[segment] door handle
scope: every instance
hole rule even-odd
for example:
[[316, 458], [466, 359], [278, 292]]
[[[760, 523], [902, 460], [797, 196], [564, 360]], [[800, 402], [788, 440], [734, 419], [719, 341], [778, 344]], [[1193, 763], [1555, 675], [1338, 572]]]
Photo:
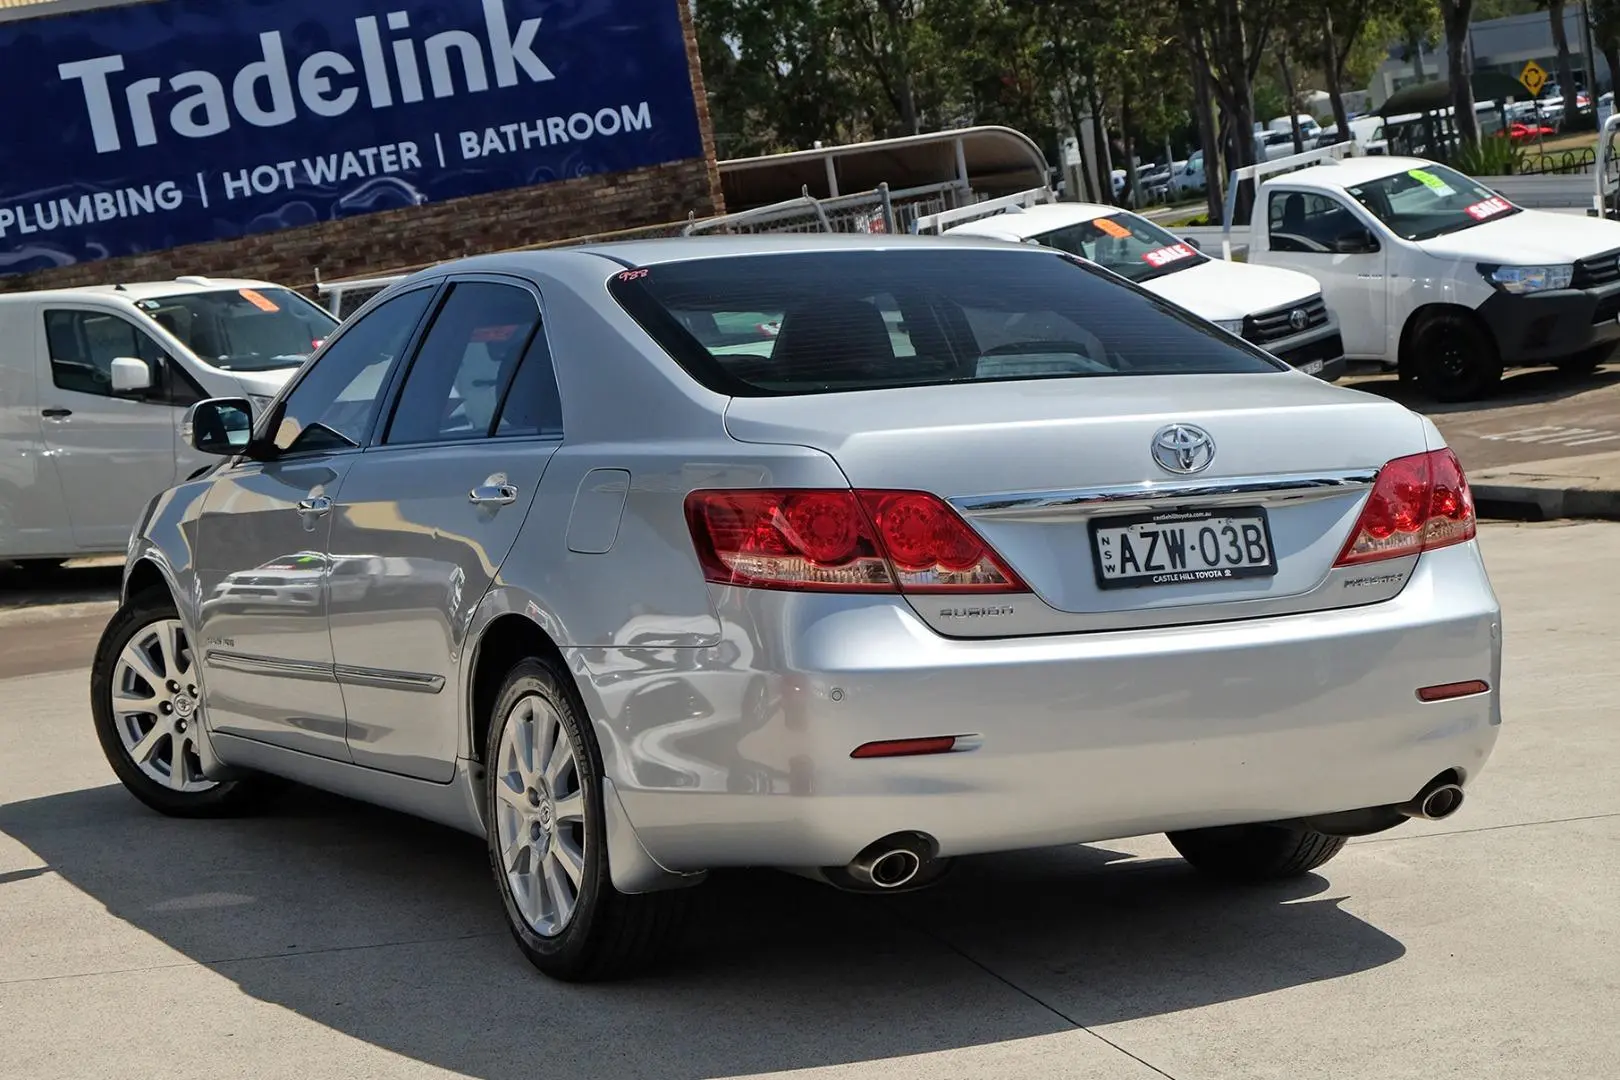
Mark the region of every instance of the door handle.
[[42, 416], [48, 419], [63, 419], [72, 416], [72, 409], [56, 407], [42, 409]]
[[331, 510], [332, 502], [327, 496], [319, 496], [298, 501], [297, 511], [300, 515], [309, 516], [322, 516]]
[[474, 504], [503, 506], [512, 504], [517, 500], [518, 490], [514, 485], [504, 483], [488, 483], [472, 489], [469, 493], [469, 501]]
[[475, 505], [502, 506], [514, 503], [518, 496], [518, 489], [509, 483], [507, 475], [502, 471], [491, 475], [479, 486], [472, 489], [469, 493], [469, 501]]

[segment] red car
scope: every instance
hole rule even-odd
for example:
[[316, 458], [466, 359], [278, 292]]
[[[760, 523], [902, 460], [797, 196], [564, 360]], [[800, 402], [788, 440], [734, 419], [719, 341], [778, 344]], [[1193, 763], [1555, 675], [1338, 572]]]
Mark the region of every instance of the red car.
[[1550, 126], [1513, 122], [1506, 130], [1507, 137], [1516, 142], [1531, 141], [1541, 137], [1552, 136], [1556, 134], [1556, 130]]

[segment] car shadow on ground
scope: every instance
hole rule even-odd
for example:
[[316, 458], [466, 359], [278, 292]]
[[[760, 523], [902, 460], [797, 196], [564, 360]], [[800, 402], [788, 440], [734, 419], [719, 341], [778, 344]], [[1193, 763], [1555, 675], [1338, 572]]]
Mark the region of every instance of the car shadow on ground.
[[0, 827], [113, 915], [237, 983], [245, 993], [387, 1050], [471, 1076], [717, 1077], [875, 1060], [1015, 1040], [1220, 1003], [1365, 971], [1402, 957], [1401, 943], [1342, 909], [1322, 876], [1247, 891], [1208, 884], [1175, 859], [1139, 860], [1099, 846], [1077, 846], [966, 860], [937, 888], [903, 897], [851, 896], [799, 878], [764, 871], [719, 874], [698, 891], [698, 914], [679, 957], [657, 972], [616, 984], [568, 986], [545, 980], [529, 967], [506, 935], [480, 840], [410, 818], [297, 788], [268, 817], [214, 822], [164, 820], [110, 786], [0, 806]]
[[1571, 374], [1552, 368], [1529, 368], [1509, 371], [1493, 394], [1481, 400], [1456, 403], [1441, 403], [1433, 400], [1415, 383], [1403, 382], [1393, 374], [1363, 377], [1355, 374], [1340, 383], [1346, 387], [1388, 398], [1416, 411], [1431, 415], [1482, 411], [1561, 401], [1620, 384], [1620, 367], [1605, 367], [1589, 373]]
[[122, 564], [108, 565], [103, 561], [90, 565], [43, 566], [0, 561], [0, 611], [78, 603], [118, 600], [123, 570]]

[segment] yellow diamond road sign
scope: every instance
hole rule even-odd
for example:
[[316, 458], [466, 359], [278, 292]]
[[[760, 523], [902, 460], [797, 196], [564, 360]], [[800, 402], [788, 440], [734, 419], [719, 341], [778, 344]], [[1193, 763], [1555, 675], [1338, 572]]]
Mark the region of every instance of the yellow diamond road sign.
[[1519, 80], [1533, 97], [1537, 96], [1548, 81], [1548, 73], [1534, 61], [1529, 61], [1520, 73]]

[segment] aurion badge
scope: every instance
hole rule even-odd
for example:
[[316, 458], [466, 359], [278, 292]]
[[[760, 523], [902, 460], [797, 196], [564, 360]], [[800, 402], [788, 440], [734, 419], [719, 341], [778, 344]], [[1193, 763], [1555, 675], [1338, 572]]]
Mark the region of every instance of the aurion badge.
[[1152, 457], [1166, 471], [1182, 474], [1198, 473], [1209, 467], [1213, 460], [1215, 445], [1211, 436], [1201, 428], [1185, 424], [1174, 424], [1157, 431], [1152, 443]]

